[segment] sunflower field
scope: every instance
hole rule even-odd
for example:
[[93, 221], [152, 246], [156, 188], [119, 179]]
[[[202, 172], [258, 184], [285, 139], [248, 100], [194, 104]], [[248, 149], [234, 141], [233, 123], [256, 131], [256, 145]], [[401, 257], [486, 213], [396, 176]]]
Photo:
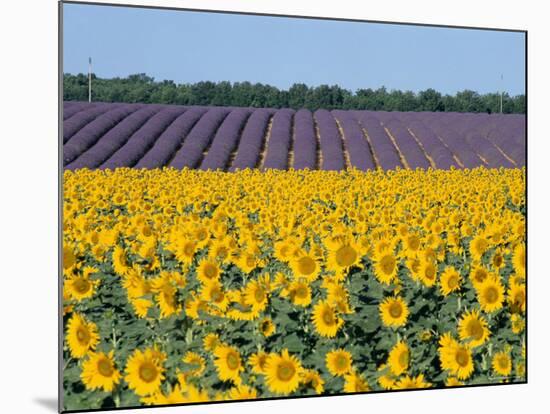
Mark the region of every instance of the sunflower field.
[[526, 381], [525, 346], [526, 277], [525, 266], [525, 169], [479, 169], [368, 171], [244, 170], [231, 173], [193, 170], [157, 169], [76, 170], [64, 172], [63, 233], [63, 381], [65, 410], [230, 400], [501, 383]]

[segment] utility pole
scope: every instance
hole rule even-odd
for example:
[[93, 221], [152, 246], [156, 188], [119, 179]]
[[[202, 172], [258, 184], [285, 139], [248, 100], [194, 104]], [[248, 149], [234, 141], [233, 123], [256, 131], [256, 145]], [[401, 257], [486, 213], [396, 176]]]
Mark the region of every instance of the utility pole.
[[92, 67], [92, 59], [93, 58], [89, 57], [89, 65], [88, 84], [88, 101], [91, 102], [91, 85]]
[[500, 103], [500, 112], [502, 115], [503, 109], [503, 74], [501, 74], [501, 80]]

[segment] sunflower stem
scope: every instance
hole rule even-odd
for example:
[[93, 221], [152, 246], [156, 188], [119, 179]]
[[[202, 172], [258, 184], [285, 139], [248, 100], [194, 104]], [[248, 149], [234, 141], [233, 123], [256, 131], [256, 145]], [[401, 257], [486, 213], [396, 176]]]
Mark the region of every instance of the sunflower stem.
[[116, 408], [120, 407], [120, 387], [116, 387], [113, 391], [113, 400]]
[[116, 351], [117, 345], [117, 340], [116, 331], [114, 327], [112, 329], [112, 339], [113, 349], [115, 349]]
[[72, 357], [69, 357], [65, 363], [63, 369], [64, 372], [65, 370], [69, 364], [72, 360]]

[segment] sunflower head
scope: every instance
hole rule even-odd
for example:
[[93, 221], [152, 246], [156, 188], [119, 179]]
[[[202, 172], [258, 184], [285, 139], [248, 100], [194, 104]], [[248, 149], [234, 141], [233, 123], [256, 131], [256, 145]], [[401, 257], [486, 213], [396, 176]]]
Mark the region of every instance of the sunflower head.
[[476, 310], [468, 311], [460, 318], [458, 325], [458, 331], [461, 340], [467, 342], [472, 347], [476, 347], [486, 342], [490, 335], [487, 322], [483, 316]]
[[440, 289], [444, 296], [446, 296], [455, 291], [459, 290], [462, 282], [462, 278], [459, 272], [454, 268], [454, 267], [450, 266], [445, 269], [441, 275], [440, 282], [441, 284]]
[[492, 361], [492, 367], [495, 373], [506, 377], [510, 375], [512, 368], [512, 361], [510, 355], [506, 351], [502, 351], [494, 354]]
[[145, 396], [153, 394], [159, 390], [161, 383], [164, 378], [164, 373], [165, 369], [163, 364], [166, 359], [166, 355], [155, 347], [148, 348], [143, 351], [137, 349], [128, 359], [126, 366], [126, 374], [125, 379], [130, 389], [134, 390], [135, 393], [140, 396]]
[[389, 367], [391, 371], [394, 375], [398, 376], [404, 373], [408, 370], [410, 362], [410, 353], [409, 348], [405, 342], [399, 341], [391, 350], [389, 354], [388, 361]]
[[236, 348], [226, 345], [218, 345], [214, 351], [215, 360], [214, 364], [217, 370], [219, 378], [223, 381], [229, 380], [239, 384], [240, 380], [240, 374], [244, 369], [240, 354]]
[[270, 354], [267, 360], [265, 369], [266, 375], [266, 382], [270, 391], [277, 394], [287, 395], [295, 391], [299, 385], [302, 368], [300, 361], [294, 356], [289, 354], [287, 349], [283, 349], [282, 354]]
[[404, 325], [407, 321], [409, 313], [408, 307], [404, 300], [400, 296], [386, 298], [379, 306], [379, 311], [382, 321], [385, 326], [394, 327], [400, 327]]
[[344, 376], [344, 392], [349, 393], [366, 392], [371, 390], [367, 381], [363, 376], [358, 373], [352, 371]]
[[326, 358], [325, 358], [328, 371], [334, 376], [343, 376], [351, 371], [352, 367], [352, 358], [351, 353], [342, 349], [337, 349], [327, 353]]
[[93, 352], [89, 354], [88, 359], [83, 362], [81, 376], [82, 381], [88, 390], [93, 390], [100, 389], [104, 391], [111, 392], [115, 385], [119, 383], [121, 376], [120, 372], [116, 369], [114, 359], [114, 352], [112, 351], [108, 354], [101, 352], [95, 353]]
[[259, 329], [262, 334], [266, 337], [268, 337], [274, 334], [276, 329], [274, 324], [271, 318], [267, 317], [265, 317], [259, 321]]
[[338, 331], [343, 324], [343, 320], [338, 315], [336, 308], [332, 306], [326, 301], [320, 301], [314, 306], [313, 313], [313, 322], [317, 333], [322, 336], [330, 338], [335, 337]]
[[97, 327], [93, 322], [87, 321], [85, 317], [76, 313], [74, 313], [68, 323], [67, 326], [66, 340], [68, 344], [71, 355], [75, 358], [82, 358], [90, 351], [94, 350], [100, 339]]
[[504, 299], [504, 288], [498, 275], [490, 275], [483, 282], [476, 287], [478, 300], [482, 310], [486, 312], [492, 312], [502, 308]]

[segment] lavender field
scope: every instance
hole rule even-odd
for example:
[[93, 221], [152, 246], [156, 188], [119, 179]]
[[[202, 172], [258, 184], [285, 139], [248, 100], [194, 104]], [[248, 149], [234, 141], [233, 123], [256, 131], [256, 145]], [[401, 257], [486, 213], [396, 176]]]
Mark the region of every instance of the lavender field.
[[80, 168], [99, 169], [129, 167], [150, 169], [164, 167], [233, 171], [246, 168], [273, 169], [305, 169], [338, 170], [354, 168], [364, 171], [379, 168], [386, 170], [399, 168], [424, 169], [476, 168], [521, 167], [525, 165], [525, 115], [480, 114], [441, 112], [399, 112], [344, 110], [308, 110], [226, 107], [212, 107], [142, 104], [65, 102], [63, 110], [63, 167], [72, 171]]

